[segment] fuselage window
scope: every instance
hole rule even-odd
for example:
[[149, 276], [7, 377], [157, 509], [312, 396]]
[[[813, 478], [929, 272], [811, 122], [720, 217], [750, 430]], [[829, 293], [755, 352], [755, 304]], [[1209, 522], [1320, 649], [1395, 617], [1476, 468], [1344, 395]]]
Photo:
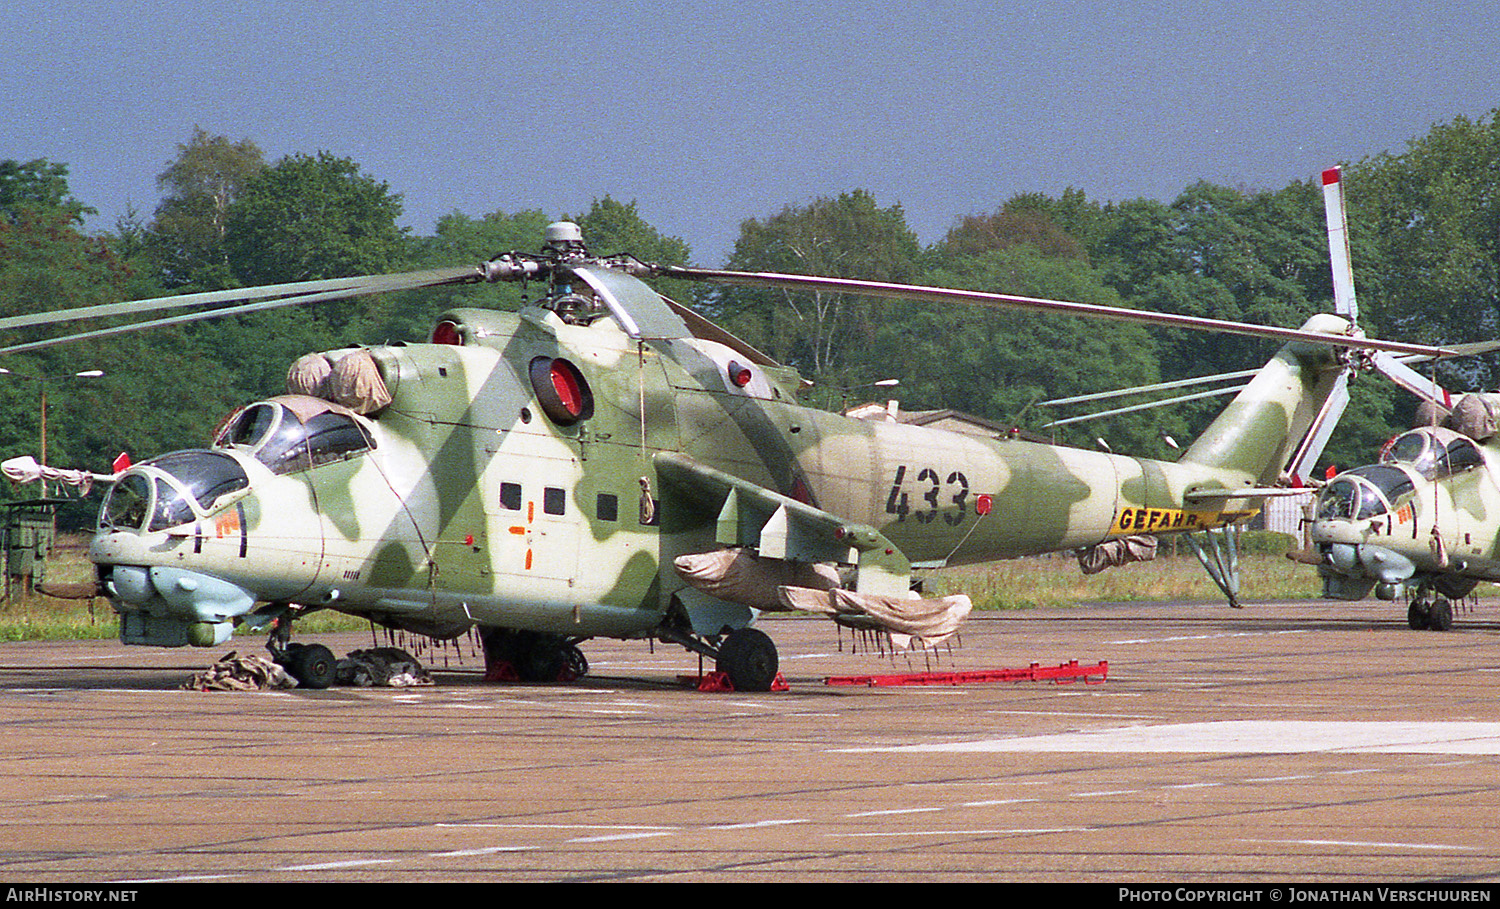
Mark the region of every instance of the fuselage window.
[[543, 506], [544, 513], [552, 515], [561, 515], [565, 514], [566, 496], [566, 491], [560, 488], [548, 487], [544, 489]]
[[503, 482], [501, 486], [500, 495], [500, 506], [506, 510], [517, 511], [521, 510], [522, 504], [522, 486], [517, 483]]
[[618, 520], [618, 499], [614, 494], [600, 493], [597, 497], [596, 515], [598, 520], [614, 522]]

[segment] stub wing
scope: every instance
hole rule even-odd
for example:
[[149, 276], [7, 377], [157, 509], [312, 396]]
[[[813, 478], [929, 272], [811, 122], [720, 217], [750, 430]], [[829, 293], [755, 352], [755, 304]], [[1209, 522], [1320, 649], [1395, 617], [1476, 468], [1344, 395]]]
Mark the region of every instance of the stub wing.
[[848, 627], [883, 634], [896, 649], [934, 646], [949, 639], [973, 607], [965, 595], [925, 600], [911, 591], [910, 562], [900, 550], [872, 526], [856, 523], [675, 453], [663, 452], [654, 457], [666, 510], [696, 511], [699, 521], [713, 520], [713, 547], [677, 556], [672, 563], [677, 576], [698, 592], [761, 610], [799, 610], [824, 615]]

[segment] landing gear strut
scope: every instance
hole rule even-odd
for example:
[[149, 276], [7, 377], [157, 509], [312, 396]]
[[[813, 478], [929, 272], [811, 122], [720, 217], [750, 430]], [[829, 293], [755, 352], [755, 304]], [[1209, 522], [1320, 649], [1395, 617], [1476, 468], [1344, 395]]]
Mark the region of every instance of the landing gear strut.
[[691, 651], [714, 659], [716, 672], [726, 678], [735, 691], [772, 691], [779, 678], [779, 659], [775, 645], [769, 636], [754, 628], [725, 629], [720, 635], [710, 639], [691, 631], [686, 626], [663, 625], [655, 631], [660, 640], [680, 645]]

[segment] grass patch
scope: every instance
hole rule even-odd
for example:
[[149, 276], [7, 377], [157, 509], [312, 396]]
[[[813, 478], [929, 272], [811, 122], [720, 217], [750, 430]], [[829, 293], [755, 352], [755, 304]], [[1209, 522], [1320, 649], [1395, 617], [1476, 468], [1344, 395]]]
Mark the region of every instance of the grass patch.
[[[1016, 609], [1073, 605], [1092, 602], [1162, 601], [1214, 601], [1224, 597], [1193, 555], [1164, 556], [1152, 561], [1129, 564], [1093, 575], [1083, 575], [1074, 557], [1058, 554], [934, 570], [925, 586], [930, 595], [967, 593], [977, 609]], [[1241, 601], [1315, 599], [1321, 594], [1321, 583], [1313, 568], [1295, 563], [1281, 555], [1250, 553], [1240, 555]]]

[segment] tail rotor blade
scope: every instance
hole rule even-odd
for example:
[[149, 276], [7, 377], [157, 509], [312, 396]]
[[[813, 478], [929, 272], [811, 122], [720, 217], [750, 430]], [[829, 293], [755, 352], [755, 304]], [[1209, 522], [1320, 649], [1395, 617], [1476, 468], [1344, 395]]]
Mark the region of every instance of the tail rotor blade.
[[1448, 410], [1452, 409], [1452, 400], [1447, 390], [1400, 361], [1397, 357], [1385, 352], [1377, 352], [1372, 355], [1372, 362], [1375, 368], [1398, 385], [1422, 399], [1430, 401]]
[[1289, 461], [1286, 472], [1299, 482], [1305, 480], [1308, 470], [1313, 467], [1321, 456], [1329, 439], [1349, 401], [1348, 383], [1349, 373], [1347, 369], [1339, 374], [1334, 388], [1325, 401], [1323, 407], [1314, 419]]
[[1322, 175], [1334, 295], [1335, 312], [1352, 322], [1357, 325], [1358, 309], [1354, 286], [1348, 235], [1348, 223], [1340, 168], [1334, 167], [1324, 171]]

